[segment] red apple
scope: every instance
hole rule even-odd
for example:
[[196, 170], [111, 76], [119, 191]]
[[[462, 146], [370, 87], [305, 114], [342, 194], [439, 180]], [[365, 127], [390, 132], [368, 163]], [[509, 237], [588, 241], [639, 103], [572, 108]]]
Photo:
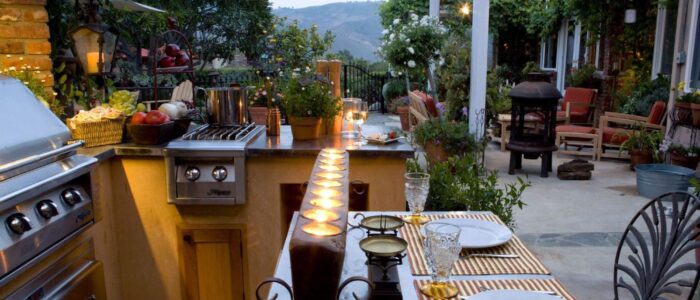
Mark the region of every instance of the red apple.
[[168, 44], [165, 49], [166, 56], [167, 55], [171, 57], [177, 57], [180, 51], [180, 47], [176, 44]]
[[189, 64], [190, 59], [186, 52], [186, 51], [182, 50], [184, 51], [180, 51], [179, 55], [176, 57], [175, 61], [175, 65], [178, 66], [184, 66]]
[[164, 57], [159, 60], [158, 65], [161, 68], [166, 68], [175, 67], [175, 58], [173, 57]]
[[168, 122], [171, 119], [167, 115], [159, 111], [155, 110], [149, 112], [148, 113], [145, 118], [145, 124], [158, 125]]
[[147, 115], [146, 113], [142, 112], [137, 112], [132, 116], [131, 123], [132, 124], [143, 124], [145, 123], [145, 119]]

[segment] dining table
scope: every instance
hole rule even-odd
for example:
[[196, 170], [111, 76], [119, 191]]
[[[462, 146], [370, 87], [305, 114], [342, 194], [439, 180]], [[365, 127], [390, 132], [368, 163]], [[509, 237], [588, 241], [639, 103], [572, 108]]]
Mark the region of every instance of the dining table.
[[[563, 299], [575, 299], [564, 286], [519, 239], [514, 233], [508, 244], [510, 248], [495, 248], [511, 252], [511, 250], [519, 252], [521, 258], [519, 262], [511, 258], [483, 258], [472, 261], [463, 257], [464, 261], [456, 263], [449, 280], [459, 286], [460, 294], [452, 299], [468, 299], [474, 294], [492, 289], [520, 290], [520, 287], [528, 287], [534, 291], [555, 291]], [[426, 265], [423, 256], [421, 242], [411, 241], [417, 237], [420, 226], [406, 224], [399, 232], [398, 236], [407, 240], [409, 245], [402, 263], [396, 266], [402, 298], [406, 300], [425, 300], [429, 298], [421, 294], [417, 288], [420, 285], [431, 281], [430, 270]], [[368, 232], [361, 228], [352, 228], [364, 217], [384, 215], [406, 216], [409, 212], [401, 211], [390, 212], [384, 211], [367, 211], [365, 212], [349, 212], [346, 236], [345, 253], [341, 281], [354, 276], [368, 277], [367, 257], [359, 245], [361, 240], [367, 237]], [[292, 281], [289, 247], [290, 239], [299, 215], [296, 211], [293, 216], [285, 242], [278, 259], [274, 276], [284, 281], [294, 288], [314, 288], [312, 287], [294, 287]], [[501, 223], [499, 218], [490, 212], [476, 211], [456, 211], [454, 212], [424, 212], [423, 215], [433, 220], [443, 218], [473, 218], [496, 221]], [[350, 283], [342, 292], [339, 299], [368, 299], [370, 290], [366, 283], [359, 282]], [[279, 284], [271, 284], [267, 299], [292, 299], [285, 287]], [[306, 267], [324, 268], [310, 261]]]

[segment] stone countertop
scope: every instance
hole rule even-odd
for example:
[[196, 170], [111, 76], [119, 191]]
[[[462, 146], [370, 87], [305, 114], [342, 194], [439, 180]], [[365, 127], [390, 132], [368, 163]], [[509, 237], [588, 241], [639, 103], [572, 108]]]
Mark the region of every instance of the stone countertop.
[[[346, 139], [339, 136], [323, 136], [316, 140], [298, 141], [293, 139], [290, 126], [281, 126], [281, 136], [268, 136], [263, 132], [249, 144], [246, 151], [247, 157], [271, 157], [316, 156], [321, 149], [330, 147], [347, 149], [352, 156], [369, 157], [382, 157], [414, 158], [414, 148], [402, 139], [395, 143], [386, 145], [367, 144], [360, 147], [353, 145], [354, 140]], [[138, 145], [131, 143], [123, 144], [109, 145], [78, 149], [78, 153], [96, 158], [100, 160], [106, 160], [116, 156], [164, 157], [163, 150], [167, 144], [157, 145]], [[368, 125], [365, 132], [382, 130], [382, 127]]]
[[[403, 139], [395, 143], [386, 145], [369, 144], [361, 146], [353, 146], [354, 140], [346, 139], [339, 136], [321, 136], [318, 140], [298, 141], [293, 139], [290, 126], [281, 126], [281, 136], [267, 136], [264, 132], [247, 147], [246, 153], [248, 157], [274, 156], [274, 157], [289, 156], [315, 156], [324, 148], [340, 148], [349, 150], [351, 156], [371, 157], [372, 156], [385, 157], [414, 158], [414, 148]], [[382, 130], [377, 126], [371, 126], [367, 125], [364, 132]]]

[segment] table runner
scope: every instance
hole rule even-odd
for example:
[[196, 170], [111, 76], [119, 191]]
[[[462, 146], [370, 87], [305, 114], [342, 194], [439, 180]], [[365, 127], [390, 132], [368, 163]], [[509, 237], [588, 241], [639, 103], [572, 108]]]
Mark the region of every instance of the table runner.
[[[519, 258], [505, 258], [471, 257], [460, 258], [453, 267], [452, 271], [452, 275], [490, 275], [513, 274], [550, 274], [550, 272], [525, 246], [517, 236], [513, 235], [512, 239], [506, 244], [496, 247], [481, 249], [470, 250], [469, 253], [510, 254], [516, 254], [520, 256]], [[412, 274], [417, 275], [432, 275], [425, 259], [423, 248], [423, 240], [420, 233], [420, 226], [416, 225], [407, 224], [400, 229], [400, 234], [408, 243], [408, 258], [411, 268]], [[495, 222], [500, 224], [504, 224], [497, 216], [491, 213], [471, 214], [445, 213], [447, 214], [425, 215], [432, 220], [447, 218], [467, 218], [478, 219]]]
[[[557, 279], [513, 279], [511, 280], [467, 280], [449, 281], [459, 289], [458, 295], [465, 296], [471, 296], [487, 289], [497, 290], [501, 289], [508, 290], [549, 291], [553, 291], [565, 299], [576, 300]], [[430, 282], [430, 280], [415, 280], [414, 283], [419, 300], [427, 300], [432, 299], [421, 293], [420, 288], [421, 286]]]

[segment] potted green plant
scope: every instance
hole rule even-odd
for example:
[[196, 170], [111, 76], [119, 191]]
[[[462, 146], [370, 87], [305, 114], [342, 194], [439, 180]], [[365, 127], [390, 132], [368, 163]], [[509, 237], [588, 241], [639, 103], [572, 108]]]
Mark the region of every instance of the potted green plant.
[[315, 77], [309, 78], [292, 77], [288, 81], [283, 93], [285, 95], [283, 102], [289, 122], [292, 128], [293, 138], [297, 140], [304, 140], [317, 139], [321, 133], [321, 125], [324, 118], [328, 119], [337, 115], [342, 108], [337, 98], [332, 95], [329, 83]]
[[670, 158], [671, 164], [685, 167], [691, 169], [695, 170], [699, 161], [700, 163], [700, 149], [695, 147], [691, 147], [687, 148], [682, 145], [674, 144], [669, 147], [668, 151]]
[[661, 160], [658, 147], [663, 138], [662, 133], [657, 130], [647, 130], [643, 128], [636, 130], [627, 132], [627, 139], [621, 145], [620, 150], [629, 152], [630, 158], [630, 168], [634, 171], [634, 167], [640, 164], [646, 164]]
[[400, 120], [402, 130], [406, 131], [410, 130], [409, 117], [409, 100], [408, 96], [401, 96], [403, 97], [396, 98], [390, 101], [389, 107], [391, 112], [398, 115]]
[[436, 118], [429, 120], [418, 125], [413, 132], [415, 141], [425, 149], [427, 159], [431, 162], [444, 162], [451, 156], [460, 156], [466, 153], [476, 150], [479, 145], [475, 139], [469, 132], [468, 124], [465, 122], [449, 122], [443, 119]]
[[[694, 119], [693, 112], [691, 107], [692, 103], [696, 101], [695, 93], [685, 93], [676, 98], [674, 105], [676, 111], [676, 115], [677, 123], [683, 125], [689, 125], [694, 123]], [[682, 94], [684, 90], [684, 82], [680, 82], [677, 90]]]
[[[250, 115], [251, 121], [257, 124], [263, 125], [267, 123], [268, 110], [279, 106], [282, 99], [282, 94], [277, 91], [277, 85], [272, 80], [266, 85], [264, 81], [248, 88], [248, 97], [249, 105], [248, 110]], [[272, 98], [267, 96], [272, 95]]]

